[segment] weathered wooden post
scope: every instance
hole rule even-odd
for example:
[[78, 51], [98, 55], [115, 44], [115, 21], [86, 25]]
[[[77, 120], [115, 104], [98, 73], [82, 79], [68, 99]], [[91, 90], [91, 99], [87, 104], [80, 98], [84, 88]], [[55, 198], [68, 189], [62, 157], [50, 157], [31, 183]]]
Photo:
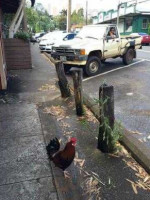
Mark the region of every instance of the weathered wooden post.
[[78, 68], [72, 68], [70, 71], [72, 72], [74, 87], [75, 105], [76, 103], [76, 112], [78, 116], [82, 116], [84, 114], [83, 103], [83, 99], [82, 84], [82, 69]]
[[62, 61], [58, 62], [56, 62], [55, 65], [57, 74], [59, 81], [58, 79], [58, 84], [60, 88], [62, 98], [66, 98], [71, 96], [71, 94], [69, 86], [64, 70], [64, 66]]
[[71, 96], [71, 94], [69, 86], [64, 70], [64, 66], [62, 61], [55, 61], [51, 56], [46, 54], [46, 55], [49, 59], [55, 66], [58, 78], [58, 83], [61, 93], [62, 98], [66, 98]]
[[98, 140], [98, 147], [102, 152], [109, 153], [114, 151], [114, 147], [113, 140], [112, 131], [114, 127], [114, 123], [115, 119], [114, 114], [114, 90], [113, 86], [109, 86], [105, 84], [104, 84], [100, 86], [99, 91], [99, 98], [100, 114], [99, 123], [100, 121]]

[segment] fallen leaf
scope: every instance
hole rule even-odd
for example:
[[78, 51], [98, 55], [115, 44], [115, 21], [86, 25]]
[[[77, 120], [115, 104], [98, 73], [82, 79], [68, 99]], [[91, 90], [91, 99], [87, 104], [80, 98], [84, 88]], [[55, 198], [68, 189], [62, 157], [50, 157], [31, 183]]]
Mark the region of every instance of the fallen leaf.
[[138, 194], [137, 189], [135, 183], [130, 184], [132, 185], [133, 190], [135, 194]]

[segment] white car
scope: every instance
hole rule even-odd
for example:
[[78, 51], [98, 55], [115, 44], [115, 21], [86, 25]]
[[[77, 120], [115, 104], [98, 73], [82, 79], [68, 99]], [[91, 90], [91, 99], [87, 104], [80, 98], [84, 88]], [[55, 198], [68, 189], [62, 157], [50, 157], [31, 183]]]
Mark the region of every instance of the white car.
[[47, 42], [49, 43], [46, 44], [46, 49], [45, 47], [46, 52], [51, 53], [52, 49], [52, 46], [57, 45], [58, 45], [63, 41], [67, 41], [72, 39], [77, 35], [74, 33], [64, 33], [63, 32], [62, 37], [57, 38], [52, 41], [51, 40]]
[[39, 45], [41, 52], [46, 52], [51, 53], [52, 49], [52, 47], [53, 45], [61, 43], [63, 41], [65, 41], [70, 40], [74, 38], [76, 34], [74, 33], [66, 33], [60, 32], [62, 33], [58, 32], [53, 32], [53, 33], [50, 37], [49, 39], [44, 39], [46, 40], [41, 41]]
[[50, 36], [52, 32], [50, 32], [41, 37], [37, 39], [37, 42], [40, 42], [45, 40], [50, 37]]
[[45, 35], [42, 37], [40, 42], [39, 43], [39, 47], [42, 53], [43, 52], [45, 51], [46, 44], [50, 42], [51, 41], [52, 41], [56, 38], [60, 37], [63, 33], [63, 31], [52, 31], [54, 32], [50, 32]]

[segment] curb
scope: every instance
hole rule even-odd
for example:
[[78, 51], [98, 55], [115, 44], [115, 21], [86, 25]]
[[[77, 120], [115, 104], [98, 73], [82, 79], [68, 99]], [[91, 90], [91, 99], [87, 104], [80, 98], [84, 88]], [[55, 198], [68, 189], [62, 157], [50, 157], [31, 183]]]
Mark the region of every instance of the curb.
[[[150, 149], [144, 145], [137, 139], [133, 136], [133, 134], [124, 127], [123, 129], [124, 134], [120, 141], [131, 153], [134, 158], [143, 166], [148, 173], [150, 173]], [[99, 106], [95, 104], [92, 98], [90, 98], [83, 90], [83, 98], [84, 102], [89, 109], [90, 109], [97, 119], [99, 118]]]

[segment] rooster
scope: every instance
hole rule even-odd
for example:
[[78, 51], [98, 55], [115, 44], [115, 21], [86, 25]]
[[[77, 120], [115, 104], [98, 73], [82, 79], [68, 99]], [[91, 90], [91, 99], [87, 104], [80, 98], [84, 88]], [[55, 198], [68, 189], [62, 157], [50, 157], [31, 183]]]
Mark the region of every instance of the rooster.
[[56, 166], [63, 170], [64, 172], [65, 177], [68, 175], [65, 173], [65, 169], [69, 167], [73, 161], [75, 156], [75, 148], [77, 139], [75, 138], [71, 138], [69, 142], [66, 145], [64, 149], [60, 151], [59, 148], [60, 150], [60, 144], [58, 139], [56, 138], [52, 139], [54, 140], [50, 140], [49, 144], [46, 147], [47, 153], [49, 157], [49, 158], [55, 165]]

